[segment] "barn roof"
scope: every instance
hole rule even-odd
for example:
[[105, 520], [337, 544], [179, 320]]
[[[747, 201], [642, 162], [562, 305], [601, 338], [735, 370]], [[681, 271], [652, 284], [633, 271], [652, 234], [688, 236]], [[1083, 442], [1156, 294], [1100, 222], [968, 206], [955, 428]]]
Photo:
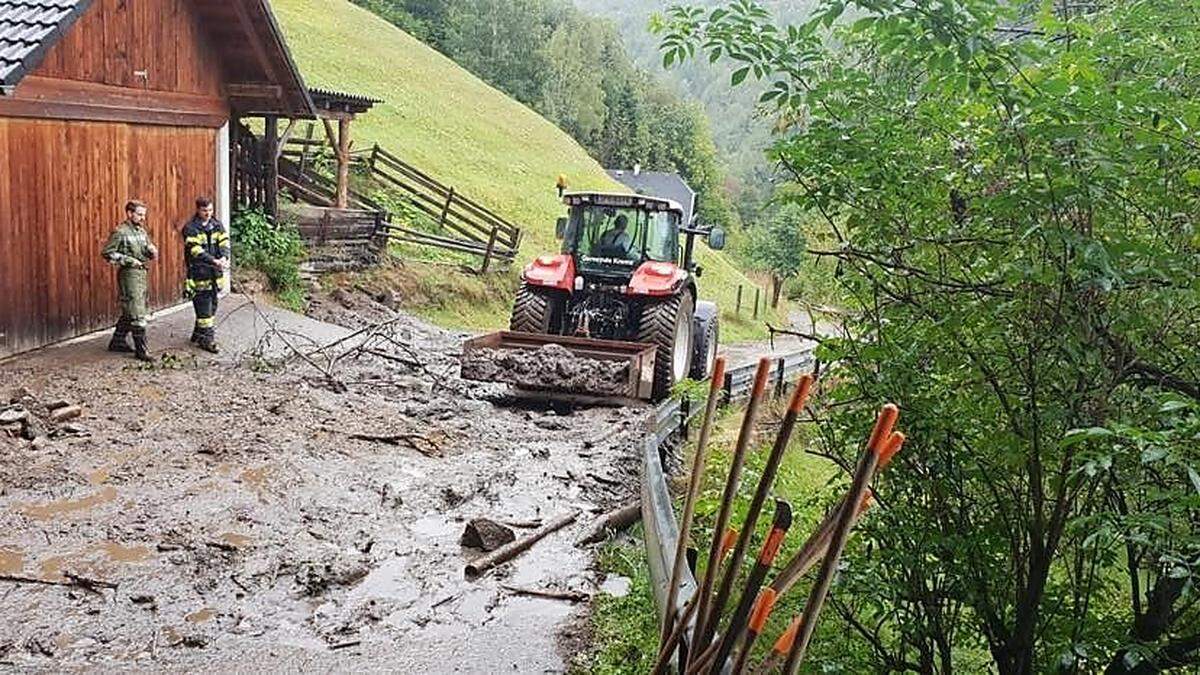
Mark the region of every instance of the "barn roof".
[[[267, 0], [193, 0], [191, 4], [209, 38], [218, 45], [230, 101], [239, 114], [271, 114], [308, 118], [314, 117], [313, 103]], [[93, 0], [0, 0], [0, 95], [7, 93], [40, 64], [46, 54], [92, 4]]]
[[48, 49], [64, 34], [66, 30], [91, 4], [91, 0], [0, 0], [0, 91], [13, 86], [38, 64]]

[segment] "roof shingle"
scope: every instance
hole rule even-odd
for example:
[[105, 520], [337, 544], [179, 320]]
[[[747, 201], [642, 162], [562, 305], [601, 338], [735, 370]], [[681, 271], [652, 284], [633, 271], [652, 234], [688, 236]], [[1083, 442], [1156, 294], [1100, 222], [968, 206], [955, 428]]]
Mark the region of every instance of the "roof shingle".
[[0, 88], [14, 86], [23, 76], [36, 67], [41, 58], [61, 33], [91, 4], [91, 0], [0, 0]]

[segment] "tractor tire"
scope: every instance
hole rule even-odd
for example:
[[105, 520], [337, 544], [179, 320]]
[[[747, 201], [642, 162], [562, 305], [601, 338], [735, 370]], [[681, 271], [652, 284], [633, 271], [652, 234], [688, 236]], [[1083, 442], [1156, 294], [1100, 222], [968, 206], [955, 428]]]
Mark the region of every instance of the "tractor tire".
[[513, 308], [510, 323], [510, 331], [543, 334], [557, 334], [561, 331], [562, 315], [565, 304], [564, 298], [557, 292], [538, 288], [523, 284], [518, 291]]
[[655, 373], [652, 393], [655, 401], [666, 398], [675, 384], [687, 378], [690, 371], [691, 360], [694, 349], [693, 302], [690, 293], [684, 292], [665, 300], [649, 303], [643, 307], [638, 329], [638, 342], [656, 345]]
[[690, 376], [694, 380], [704, 380], [710, 377], [713, 372], [717, 355], [719, 340], [719, 319], [716, 315], [708, 319], [697, 318], [698, 329], [695, 338], [695, 346]]

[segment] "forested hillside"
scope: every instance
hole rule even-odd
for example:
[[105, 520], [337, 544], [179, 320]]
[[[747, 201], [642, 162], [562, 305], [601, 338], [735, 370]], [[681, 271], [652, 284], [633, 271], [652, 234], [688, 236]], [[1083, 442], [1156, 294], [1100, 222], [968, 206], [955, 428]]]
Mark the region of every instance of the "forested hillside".
[[[774, 171], [767, 161], [764, 153], [772, 141], [772, 123], [770, 116], [757, 113], [758, 101], [764, 89], [751, 83], [732, 90], [729, 85], [736, 66], [720, 62], [713, 64], [706, 59], [676, 63], [664, 70], [658, 38], [649, 29], [655, 18], [675, 3], [671, 0], [575, 0], [575, 4], [586, 13], [613, 20], [624, 44], [637, 66], [656, 73], [665, 84], [685, 99], [699, 102], [707, 113], [720, 159], [728, 179], [727, 189], [744, 220], [754, 220], [763, 200], [770, 195]], [[817, 4], [815, 0], [770, 0], [759, 4], [771, 10], [779, 23], [793, 23], [805, 16]], [[716, 7], [722, 4], [719, 0], [705, 0], [694, 5], [704, 7]]]
[[705, 223], [727, 225], [733, 223], [733, 211], [723, 189], [723, 177], [704, 108], [678, 95], [630, 58], [615, 24], [584, 14], [565, 0], [352, 0], [427, 43], [485, 81], [532, 108], [575, 138], [606, 168], [632, 168], [636, 163], [649, 170], [679, 171], [699, 194], [699, 215]]

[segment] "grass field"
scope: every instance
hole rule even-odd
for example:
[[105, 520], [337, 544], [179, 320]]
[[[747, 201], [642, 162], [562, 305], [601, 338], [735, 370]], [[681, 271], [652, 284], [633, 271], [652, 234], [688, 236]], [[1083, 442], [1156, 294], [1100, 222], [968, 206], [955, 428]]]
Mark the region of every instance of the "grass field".
[[[368, 147], [375, 142], [522, 226], [526, 233], [515, 269], [481, 282], [443, 266], [414, 265], [412, 278], [422, 286], [405, 299], [409, 308], [440, 323], [462, 328], [489, 329], [506, 325], [518, 270], [537, 254], [558, 248], [553, 237], [554, 221], [563, 212], [554, 189], [557, 176], [565, 174], [572, 189], [621, 189], [572, 138], [530, 109], [474, 77], [447, 58], [383, 20], [345, 0], [271, 0], [292, 51], [309, 85], [360, 94], [385, 100], [353, 124], [355, 147]], [[763, 324], [733, 317], [734, 294], [739, 283], [751, 289], [753, 284], [723, 256], [701, 247], [699, 258], [704, 268], [701, 295], [722, 305], [725, 342], [758, 339], [765, 335]]]

